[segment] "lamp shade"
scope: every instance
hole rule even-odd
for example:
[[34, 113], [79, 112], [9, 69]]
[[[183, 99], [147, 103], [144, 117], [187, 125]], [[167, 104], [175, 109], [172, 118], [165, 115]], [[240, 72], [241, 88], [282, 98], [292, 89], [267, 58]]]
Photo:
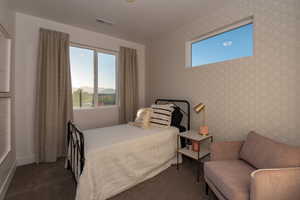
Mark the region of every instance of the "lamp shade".
[[197, 104], [195, 107], [194, 105], [194, 110], [196, 113], [200, 113], [205, 107], [206, 106], [202, 103]]

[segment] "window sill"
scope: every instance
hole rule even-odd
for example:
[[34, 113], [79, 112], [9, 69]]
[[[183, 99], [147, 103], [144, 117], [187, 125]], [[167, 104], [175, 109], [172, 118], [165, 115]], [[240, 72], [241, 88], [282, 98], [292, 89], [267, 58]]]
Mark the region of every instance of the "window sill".
[[105, 105], [107, 106], [92, 107], [85, 107], [81, 108], [77, 107], [78, 108], [73, 108], [73, 111], [88, 111], [97, 110], [108, 109], [115, 108], [119, 108], [119, 105]]

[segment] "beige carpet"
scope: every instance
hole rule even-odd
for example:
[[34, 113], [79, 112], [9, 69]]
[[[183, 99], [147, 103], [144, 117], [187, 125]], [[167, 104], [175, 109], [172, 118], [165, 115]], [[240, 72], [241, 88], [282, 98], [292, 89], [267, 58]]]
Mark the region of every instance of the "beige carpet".
[[[63, 159], [53, 164], [42, 164], [38, 165], [34, 164], [18, 167], [15, 174], [6, 196], [5, 200], [74, 200], [76, 187], [70, 172], [64, 169], [64, 164]], [[203, 173], [201, 173], [200, 183], [196, 183], [196, 162], [185, 159], [184, 164], [180, 166], [179, 172], [174, 165], [157, 176], [138, 185], [110, 199], [111, 200], [193, 200], [208, 200], [208, 196], [205, 195], [204, 188]], [[209, 199], [214, 199], [214, 196]]]

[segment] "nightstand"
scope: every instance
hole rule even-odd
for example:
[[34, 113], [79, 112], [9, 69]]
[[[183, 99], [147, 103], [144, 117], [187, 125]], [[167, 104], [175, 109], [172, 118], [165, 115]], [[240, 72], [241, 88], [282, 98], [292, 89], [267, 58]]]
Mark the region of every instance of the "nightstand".
[[[210, 134], [206, 136], [201, 135], [196, 131], [191, 130], [189, 131], [183, 132], [178, 134], [177, 137], [177, 170], [179, 170], [179, 154], [182, 154], [199, 162], [204, 158], [210, 154], [208, 147], [203, 146], [203, 148], [200, 144], [205, 141], [209, 139], [212, 144], [213, 140], [213, 136]], [[192, 140], [198, 143], [199, 148], [200, 146], [200, 151], [195, 152], [195, 151], [192, 150], [185, 147], [184, 148], [180, 148], [179, 143], [180, 145], [180, 138], [185, 138], [189, 140]], [[200, 167], [197, 167], [197, 181], [199, 182], [200, 171]]]

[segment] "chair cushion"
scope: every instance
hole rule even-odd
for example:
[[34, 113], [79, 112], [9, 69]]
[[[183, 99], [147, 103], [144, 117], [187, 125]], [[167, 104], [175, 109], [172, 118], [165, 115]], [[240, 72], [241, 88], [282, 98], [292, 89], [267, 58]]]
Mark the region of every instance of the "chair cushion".
[[241, 160], [226, 160], [224, 161], [213, 161], [205, 162], [204, 169], [205, 178], [209, 180], [218, 190], [226, 199], [235, 200], [250, 200], [250, 175], [255, 169], [243, 161]]
[[300, 167], [300, 147], [294, 147], [274, 141], [266, 137], [260, 135], [254, 132], [250, 132], [247, 137], [246, 141], [242, 147], [240, 154], [240, 158], [242, 159], [259, 169], [272, 168]]

